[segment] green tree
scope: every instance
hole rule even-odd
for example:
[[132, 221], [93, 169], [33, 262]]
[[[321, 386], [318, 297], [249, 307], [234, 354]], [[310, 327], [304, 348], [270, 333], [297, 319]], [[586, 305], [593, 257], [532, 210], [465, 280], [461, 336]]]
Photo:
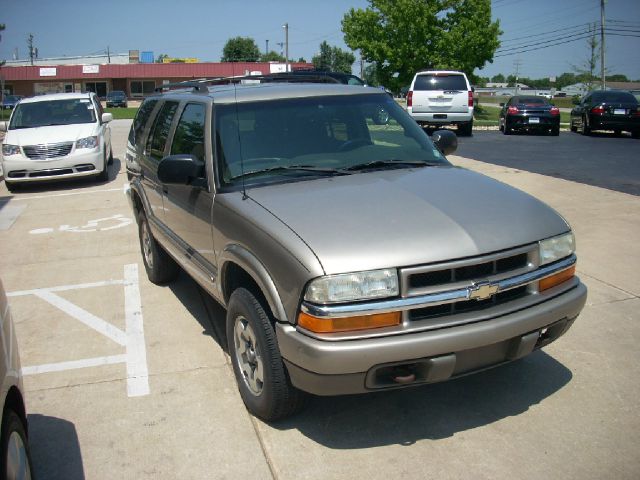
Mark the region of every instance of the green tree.
[[298, 58], [297, 62], [302, 63], [307, 63], [306, 59], [303, 57], [299, 57], [299, 60]]
[[605, 75], [606, 81], [617, 82], [629, 82], [629, 80], [627, 76], [623, 74], [615, 74], [611, 75]]
[[169, 55], [165, 54], [161, 54], [156, 58], [155, 63], [163, 63], [163, 61], [165, 58], [169, 58]]
[[501, 33], [498, 21], [491, 22], [491, 0], [370, 0], [367, 9], [350, 9], [342, 19], [342, 28], [346, 44], [353, 50], [359, 49], [367, 62], [377, 62], [380, 79], [387, 87], [409, 84], [416, 71], [427, 68], [463, 70], [469, 75], [477, 68], [483, 67], [487, 61], [491, 62], [495, 51], [499, 45], [498, 37]]
[[560, 89], [573, 84], [578, 83], [578, 79], [577, 79], [575, 74], [570, 72], [565, 72], [556, 78], [556, 82], [555, 85], [557, 89]]
[[261, 55], [259, 61], [264, 62], [285, 62], [285, 57], [272, 50], [267, 53]]
[[351, 53], [334, 46], [330, 46], [325, 40], [320, 45], [320, 53], [311, 59], [315, 69], [325, 71], [333, 71], [351, 74], [351, 65], [355, 62], [355, 56]]
[[257, 62], [260, 57], [260, 52], [255, 40], [249, 37], [241, 37], [239, 36], [229, 39], [226, 43], [223, 49], [223, 55], [221, 59], [222, 62], [238, 62], [242, 61], [251, 62]]
[[499, 73], [500, 74], [495, 75], [492, 77], [491, 78], [491, 82], [496, 83], [505, 83], [506, 81], [505, 77], [503, 74]]
[[578, 81], [583, 83], [588, 92], [594, 89], [599, 82], [598, 71], [597, 73], [599, 43], [596, 36], [596, 29], [594, 25], [592, 36], [587, 39], [587, 43], [589, 55], [580, 65], [572, 65], [573, 70], [576, 72], [576, 76]]

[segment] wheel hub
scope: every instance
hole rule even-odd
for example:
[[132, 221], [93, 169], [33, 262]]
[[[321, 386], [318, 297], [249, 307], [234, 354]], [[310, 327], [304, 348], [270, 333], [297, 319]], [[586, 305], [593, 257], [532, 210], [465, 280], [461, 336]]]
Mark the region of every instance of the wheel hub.
[[243, 316], [238, 316], [235, 321], [234, 336], [235, 357], [243, 378], [246, 385], [253, 394], [257, 396], [262, 393], [264, 380], [263, 378], [264, 374], [263, 363], [254, 330], [248, 322]]
[[19, 433], [14, 431], [10, 435], [8, 443], [6, 463], [6, 479], [19, 479], [30, 480], [31, 476], [26, 447]]

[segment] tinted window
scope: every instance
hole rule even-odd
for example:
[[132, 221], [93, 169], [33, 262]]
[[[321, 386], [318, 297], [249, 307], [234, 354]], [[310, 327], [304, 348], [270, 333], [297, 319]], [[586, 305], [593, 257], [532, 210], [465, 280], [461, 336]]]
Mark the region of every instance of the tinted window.
[[199, 160], [204, 161], [205, 151], [204, 131], [205, 123], [205, 106], [202, 104], [187, 104], [181, 116], [175, 132], [171, 149], [171, 154], [190, 154], [196, 156]]
[[592, 98], [594, 102], [606, 102], [637, 103], [636, 98], [631, 93], [625, 92], [600, 92], [592, 94]]
[[464, 77], [461, 75], [434, 75], [426, 74], [424, 75], [418, 75], [415, 80], [414, 86], [414, 90], [444, 90], [448, 91], [455, 90], [467, 91], [467, 84]]
[[162, 107], [156, 118], [152, 133], [149, 139], [149, 153], [151, 157], [161, 159], [164, 155], [164, 151], [167, 139], [173, 118], [178, 106], [178, 102], [168, 101]]
[[549, 103], [547, 99], [543, 97], [532, 96], [528, 97], [514, 97], [514, 104], [539, 105], [546, 105]]
[[[286, 99], [218, 106], [216, 112], [215, 133], [219, 176], [222, 185], [239, 185], [243, 181], [254, 185], [280, 181], [296, 181], [303, 178], [314, 178], [313, 169], [334, 170], [340, 172], [353, 166], [376, 161], [414, 161], [448, 165], [421, 128], [395, 101], [385, 94]], [[295, 169], [283, 172], [281, 167], [303, 166], [309, 170]]]
[[92, 123], [96, 121], [96, 117], [95, 106], [89, 98], [77, 98], [75, 99], [53, 100], [17, 104], [15, 111], [11, 118], [9, 129], [31, 128], [44, 126]]
[[145, 125], [158, 100], [154, 99], [144, 101], [138, 110], [133, 122], [132, 127], [130, 131], [129, 138], [129, 142], [134, 146], [136, 142], [136, 138], [141, 138]]

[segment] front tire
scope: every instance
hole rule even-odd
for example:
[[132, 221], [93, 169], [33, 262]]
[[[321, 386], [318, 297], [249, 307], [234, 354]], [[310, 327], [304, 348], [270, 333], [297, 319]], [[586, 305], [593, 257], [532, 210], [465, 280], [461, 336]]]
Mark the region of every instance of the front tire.
[[9, 192], [14, 193], [18, 190], [18, 186], [16, 183], [5, 180], [5, 184], [7, 189]]
[[242, 287], [232, 293], [228, 306], [226, 322], [226, 328], [228, 347], [239, 392], [248, 411], [254, 415], [266, 421], [273, 421], [293, 415], [303, 407], [305, 394], [292, 385], [280, 354], [271, 320], [265, 309], [252, 293]]
[[151, 232], [148, 221], [144, 213], [141, 211], [138, 217], [139, 237], [140, 244], [143, 261], [148, 278], [152, 283], [160, 285], [167, 283], [175, 279], [179, 272], [179, 267], [173, 259], [156, 241]]
[[97, 181], [100, 182], [106, 182], [109, 180], [108, 165], [108, 161], [107, 157], [106, 152], [106, 150], [103, 156], [103, 169], [97, 176]]
[[0, 480], [16, 479], [31, 479], [32, 475], [32, 468], [30, 452], [25, 427], [21, 419], [14, 411], [8, 408], [2, 418], [2, 437], [0, 441], [2, 462], [0, 462], [2, 469], [0, 473]]

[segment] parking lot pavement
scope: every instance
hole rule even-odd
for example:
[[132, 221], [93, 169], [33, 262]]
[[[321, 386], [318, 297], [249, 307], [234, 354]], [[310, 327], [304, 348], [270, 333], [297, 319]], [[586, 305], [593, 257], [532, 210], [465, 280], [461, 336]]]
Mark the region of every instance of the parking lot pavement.
[[452, 156], [453, 164], [476, 170], [545, 199], [571, 222], [578, 238], [579, 274], [589, 288], [588, 304], [572, 329], [561, 340], [519, 362], [450, 382], [402, 391], [332, 398], [311, 398], [307, 409], [297, 417], [271, 425], [251, 418], [243, 407], [223, 348], [224, 310], [205, 297], [184, 273], [172, 285], [160, 287], [148, 282], [140, 257], [136, 227], [122, 191], [126, 178], [122, 161], [129, 122], [113, 122], [116, 161], [108, 183], [83, 182], [29, 188], [12, 196], [0, 184], [0, 271], [13, 308], [25, 377], [34, 465], [38, 478], [275, 478], [279, 479], [398, 478], [523, 478], [637, 479], [640, 473], [639, 361], [640, 259], [640, 197], [508, 167]]

